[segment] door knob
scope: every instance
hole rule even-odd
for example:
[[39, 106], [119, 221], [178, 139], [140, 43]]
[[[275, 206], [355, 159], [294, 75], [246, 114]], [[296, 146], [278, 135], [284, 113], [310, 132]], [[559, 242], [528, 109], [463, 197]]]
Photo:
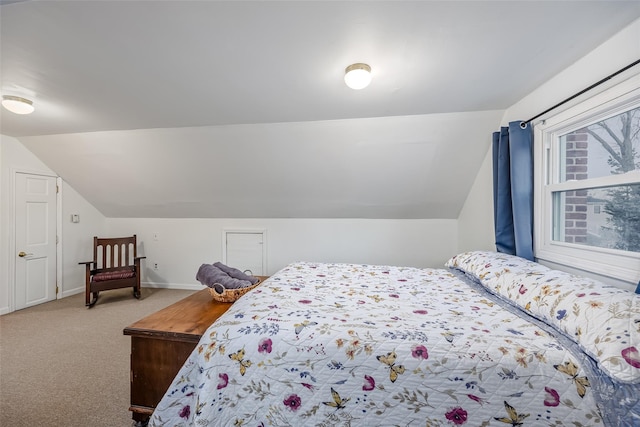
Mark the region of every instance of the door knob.
[[20, 257], [24, 257], [30, 255], [34, 255], [31, 253], [26, 253], [23, 251], [19, 252], [18, 255]]

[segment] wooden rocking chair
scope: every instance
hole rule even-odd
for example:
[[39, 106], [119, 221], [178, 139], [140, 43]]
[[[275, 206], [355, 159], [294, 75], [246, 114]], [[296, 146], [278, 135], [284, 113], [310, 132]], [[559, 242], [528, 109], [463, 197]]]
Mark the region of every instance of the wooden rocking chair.
[[[86, 265], [86, 272], [85, 279], [86, 283], [85, 298], [87, 307], [91, 308], [97, 302], [100, 291], [132, 287], [135, 298], [139, 299], [141, 294], [140, 279], [141, 274], [140, 261], [146, 257], [137, 257], [137, 249], [136, 234], [131, 237], [113, 238], [102, 238], [94, 237], [93, 260], [79, 263]], [[93, 299], [89, 300], [92, 293]]]

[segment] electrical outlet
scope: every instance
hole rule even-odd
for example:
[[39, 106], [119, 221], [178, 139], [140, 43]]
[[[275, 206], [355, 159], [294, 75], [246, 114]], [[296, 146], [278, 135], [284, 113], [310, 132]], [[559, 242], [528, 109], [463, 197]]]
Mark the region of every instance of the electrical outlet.
[[159, 268], [159, 266], [157, 262], [153, 264], [153, 268], [154, 270], [158, 270]]
[[160, 238], [160, 233], [158, 232], [154, 232], [153, 235], [153, 239], [154, 241], [158, 241]]

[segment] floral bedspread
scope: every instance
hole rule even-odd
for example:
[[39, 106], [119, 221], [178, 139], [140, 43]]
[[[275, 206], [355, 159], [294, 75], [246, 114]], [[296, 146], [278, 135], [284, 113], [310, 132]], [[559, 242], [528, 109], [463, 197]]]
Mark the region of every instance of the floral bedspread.
[[210, 327], [172, 383], [150, 420], [149, 426], [442, 426], [461, 425], [484, 426], [602, 426], [602, 418], [581, 361], [541, 328], [504, 309], [448, 270], [343, 264], [297, 263], [287, 266], [234, 304], [229, 311]]
[[485, 251], [464, 252], [451, 258], [446, 265], [472, 279], [471, 286], [477, 286], [481, 292], [490, 291], [490, 298], [497, 298], [506, 309], [519, 314], [526, 313], [531, 316], [530, 320], [555, 335], [559, 342], [572, 351], [582, 362], [606, 425], [621, 427], [640, 427], [640, 295], [635, 293], [587, 278], [548, 268], [538, 263], [507, 254]]

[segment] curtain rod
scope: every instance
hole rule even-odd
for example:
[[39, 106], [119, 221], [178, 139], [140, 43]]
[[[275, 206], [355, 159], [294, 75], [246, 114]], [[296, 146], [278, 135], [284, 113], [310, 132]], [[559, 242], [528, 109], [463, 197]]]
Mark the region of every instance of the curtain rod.
[[596, 87], [616, 76], [633, 67], [640, 64], [640, 58], [632, 63], [626, 66], [604, 78], [584, 89], [567, 98], [553, 106], [531, 118], [527, 120], [520, 123], [520, 127], [524, 130], [527, 126], [527, 124], [549, 112], [570, 101], [575, 98]]

